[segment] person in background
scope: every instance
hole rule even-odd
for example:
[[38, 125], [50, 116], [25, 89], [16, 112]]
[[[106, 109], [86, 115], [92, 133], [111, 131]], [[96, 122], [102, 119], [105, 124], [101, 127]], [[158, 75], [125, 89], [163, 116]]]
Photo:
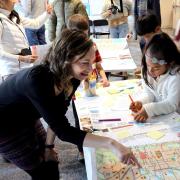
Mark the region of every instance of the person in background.
[[[144, 15], [138, 17], [135, 24], [135, 30], [137, 35], [141, 37], [142, 40], [141, 40], [140, 41], [141, 51], [143, 52], [146, 44], [147, 44], [154, 34], [159, 33], [163, 30], [161, 30], [161, 26], [157, 16], [154, 13], [150, 12], [149, 12]], [[134, 73], [136, 77], [141, 76], [141, 69], [139, 66]], [[141, 42], [142, 41], [142, 43]]]
[[180, 18], [177, 22], [176, 28], [175, 31], [175, 35], [174, 40], [178, 48], [180, 49]]
[[142, 60], [142, 69], [143, 83], [144, 95], [142, 95], [140, 99], [130, 104], [130, 108], [134, 113], [134, 119], [139, 122], [146, 122], [148, 118], [155, 116], [166, 114], [174, 112], [180, 112], [180, 85], [179, 87], [180, 81], [180, 53], [177, 48], [172, 39], [165, 33], [161, 33], [159, 34], [155, 34], [148, 43], [145, 50]]
[[[47, 0], [20, 0], [19, 5], [21, 13], [26, 17], [32, 19], [36, 18], [42, 14], [43, 14], [45, 10], [46, 12]], [[30, 46], [37, 45], [41, 45], [46, 44], [45, 33], [45, 26], [44, 24], [38, 29], [25, 28], [26, 35], [28, 39], [29, 44]]]
[[[94, 47], [96, 51], [95, 54], [96, 55], [94, 61], [94, 62], [92, 66], [92, 71], [89, 75], [87, 79], [85, 81], [91, 80], [92, 76], [95, 76], [95, 80], [99, 79], [98, 78], [98, 76], [99, 74], [101, 78], [100, 82], [102, 82], [103, 87], [108, 87], [110, 84], [108, 80], [101, 64], [102, 60], [102, 59], [95, 43], [94, 42]], [[72, 29], [83, 31], [88, 37], [89, 29], [89, 25], [88, 21], [86, 17], [80, 14], [75, 14], [71, 16], [70, 16], [67, 22], [67, 28], [74, 30]]]
[[158, 19], [156, 15], [150, 12], [142, 16], [138, 17], [138, 19], [136, 21], [135, 27], [137, 35], [142, 36], [145, 41], [146, 45], [154, 35], [161, 32], [161, 26]]
[[[131, 25], [131, 26], [135, 27], [131, 29], [135, 29], [136, 28], [135, 25], [138, 18], [144, 15], [145, 15], [150, 12], [155, 14], [157, 17], [158, 23], [161, 27], [161, 17], [160, 4], [160, 0], [134, 0], [133, 7], [133, 14], [134, 18], [133, 25]], [[140, 46], [142, 53], [145, 45], [145, 41], [142, 37], [140, 40]], [[136, 34], [133, 35], [136, 40], [137, 38], [137, 36], [136, 31], [133, 31], [133, 32], [129, 32], [129, 38], [131, 37], [134, 32]]]
[[84, 80], [92, 69], [92, 64], [95, 57], [95, 52], [93, 43], [91, 39], [87, 38], [87, 35], [80, 31], [66, 29], [61, 34], [60, 39], [56, 39], [50, 49], [45, 59], [42, 64], [25, 69], [7, 78], [0, 86], [0, 115], [1, 119], [0, 134], [0, 153], [7, 159], [29, 174], [33, 180], [47, 180], [51, 179], [55, 180], [59, 180], [58, 161], [46, 160], [45, 161], [44, 154], [46, 148], [53, 148], [53, 144], [45, 145], [45, 138], [46, 134], [40, 122], [36, 120], [43, 117], [50, 127], [60, 139], [80, 146], [97, 148], [98, 147], [111, 149], [119, 158], [123, 162], [127, 164], [135, 164], [139, 165], [137, 160], [130, 149], [117, 142], [117, 141], [108, 137], [98, 136], [81, 130], [70, 125], [65, 115], [73, 94], [79, 85], [80, 81]]
[[53, 3], [53, 11], [50, 18], [48, 22], [47, 31], [48, 29], [48, 37], [50, 41], [52, 41], [57, 37], [60, 35], [61, 29], [62, 29], [64, 25], [66, 25], [68, 19], [71, 15], [76, 14], [81, 14], [86, 17], [87, 17], [88, 20], [88, 17], [85, 6], [84, 5], [81, 0], [55, 0]]
[[20, 17], [18, 13], [14, 10], [13, 9], [16, 2], [17, 4], [17, 0], [0, 0], [0, 73], [3, 79], [12, 74], [14, 74], [22, 68], [29, 67], [31, 62], [32, 64], [37, 58], [37, 56], [31, 55], [27, 38], [24, 31], [24, 27], [31, 28], [38, 28], [42, 26], [48, 18], [50, 13], [51, 13], [52, 7], [49, 5], [47, 5], [46, 10], [42, 15], [35, 19], [31, 19]]
[[120, 0], [104, 0], [101, 16], [102, 14], [102, 18], [109, 20], [108, 21], [108, 26], [109, 24], [111, 38], [125, 38], [128, 33], [128, 28], [127, 19], [130, 14], [131, 14], [132, 8], [132, 1], [130, 0], [123, 0], [122, 3], [122, 10], [120, 4]]

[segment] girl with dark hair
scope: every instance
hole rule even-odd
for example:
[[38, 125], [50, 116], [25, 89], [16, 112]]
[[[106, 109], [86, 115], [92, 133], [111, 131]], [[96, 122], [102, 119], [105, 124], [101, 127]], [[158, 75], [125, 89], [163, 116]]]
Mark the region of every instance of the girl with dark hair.
[[130, 109], [135, 113], [134, 119], [139, 122], [145, 122], [150, 117], [170, 113], [175, 111], [180, 112], [180, 57], [180, 53], [171, 38], [165, 33], [161, 33], [153, 36], [147, 45], [142, 60], [142, 73], [144, 81], [144, 90], [145, 94], [140, 101], [136, 101], [130, 105]]
[[48, 18], [50, 13], [51, 13], [52, 9], [51, 5], [47, 5], [46, 11], [42, 15], [35, 19], [31, 19], [20, 17], [16, 11], [14, 9], [14, 5], [19, 1], [17, 0], [0, 0], [0, 75], [4, 78], [19, 71], [19, 69], [23, 68], [28, 67], [37, 59], [37, 56], [31, 55], [27, 38], [25, 34], [24, 27], [35, 29], [36, 29], [42, 26]]
[[73, 30], [64, 30], [61, 34], [60, 39], [55, 42], [50, 49], [44, 61], [40, 65], [27, 69], [22, 70], [16, 74], [9, 77], [0, 86], [0, 115], [1, 119], [0, 134], [0, 153], [7, 159], [25, 171], [31, 176], [33, 180], [59, 180], [58, 161], [47, 161], [44, 156], [45, 152], [47, 148], [53, 148], [49, 145], [46, 146], [45, 140], [46, 134], [41, 124], [38, 120], [41, 116], [47, 122], [50, 127], [61, 140], [73, 143], [79, 146], [92, 147], [101, 147], [110, 149], [117, 154], [121, 161], [128, 164], [138, 163], [131, 150], [118, 143], [117, 141], [107, 137], [97, 136], [83, 131], [71, 126], [65, 116], [68, 106], [75, 91], [80, 83], [80, 81], [86, 78], [92, 69], [92, 64], [95, 57], [95, 52], [92, 40], [90, 40], [84, 32]]

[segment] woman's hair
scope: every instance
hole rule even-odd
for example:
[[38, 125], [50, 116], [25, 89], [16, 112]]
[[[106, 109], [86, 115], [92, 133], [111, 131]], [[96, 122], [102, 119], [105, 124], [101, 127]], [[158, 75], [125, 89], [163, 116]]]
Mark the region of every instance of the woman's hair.
[[[16, 23], [19, 24], [20, 22], [20, 18], [18, 13], [14, 10], [12, 10], [8, 18], [12, 21], [14, 17], [15, 19], [16, 17]], [[4, 9], [6, 2], [6, 0], [2, 0], [4, 1], [0, 0], [0, 8]]]
[[9, 18], [12, 22], [13, 18], [16, 18], [16, 23], [19, 24], [20, 24], [20, 18], [18, 13], [14, 10], [12, 10], [9, 16]]
[[148, 78], [147, 77], [148, 73], [145, 55], [147, 51], [148, 50], [151, 56], [157, 59], [157, 61], [160, 60], [164, 60], [167, 64], [169, 68], [170, 72], [171, 76], [172, 75], [175, 73], [180, 71], [180, 53], [177, 48], [175, 44], [171, 38], [165, 33], [162, 33], [154, 35], [147, 45], [144, 52], [142, 59], [142, 74], [146, 84], [150, 87], [152, 88], [151, 84], [148, 82]]
[[71, 64], [72, 64], [76, 56], [81, 55], [81, 58], [83, 58], [91, 48], [93, 46], [93, 42], [91, 39], [87, 38], [87, 35], [81, 31], [65, 29], [66, 30], [63, 30], [60, 37], [53, 44], [49, 50], [49, 51], [45, 59], [45, 63], [49, 66], [50, 70], [54, 75], [55, 84], [60, 91], [64, 90], [66, 94], [66, 95], [70, 95], [72, 91], [72, 86], [71, 82], [72, 72]]
[[75, 14], [71, 16], [68, 18], [67, 24], [67, 28], [70, 29], [72, 29], [84, 31], [89, 29], [89, 24], [88, 19], [84, 16], [80, 14]]

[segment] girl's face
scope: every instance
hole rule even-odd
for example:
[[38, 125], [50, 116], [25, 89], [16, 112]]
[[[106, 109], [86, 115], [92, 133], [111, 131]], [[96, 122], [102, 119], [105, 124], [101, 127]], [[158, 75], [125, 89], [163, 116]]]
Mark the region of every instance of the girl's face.
[[6, 0], [4, 3], [2, 8], [8, 10], [8, 11], [12, 11], [14, 8], [15, 3], [19, 2], [19, 0]]
[[[145, 55], [146, 59], [146, 62], [148, 73], [151, 77], [155, 78], [160, 76], [161, 75], [166, 73], [168, 68], [168, 65], [166, 64], [159, 64], [158, 62], [156, 63], [153, 62], [153, 58], [150, 56], [148, 52], [146, 52], [146, 57]], [[165, 60], [160, 60], [163, 61]]]
[[82, 80], [86, 79], [88, 75], [92, 70], [92, 65], [94, 61], [95, 57], [95, 51], [94, 47], [91, 47], [91, 48], [84, 57], [81, 58], [82, 55], [77, 55], [74, 60], [71, 67], [72, 67], [72, 76], [77, 79], [81, 81]]

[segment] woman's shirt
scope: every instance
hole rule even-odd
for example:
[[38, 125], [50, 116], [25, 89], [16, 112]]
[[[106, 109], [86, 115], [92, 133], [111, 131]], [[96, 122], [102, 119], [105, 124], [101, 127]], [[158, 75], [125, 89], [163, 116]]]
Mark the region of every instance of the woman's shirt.
[[41, 27], [47, 19], [49, 16], [46, 12], [37, 18], [35, 19], [21, 18], [20, 20], [20, 24], [15, 23], [15, 18], [12, 22], [8, 17], [10, 13], [9, 11], [2, 9], [0, 9], [0, 74], [3, 76], [16, 73], [20, 68], [29, 67], [30, 63], [25, 63], [21, 62], [19, 65], [18, 57], [21, 50], [25, 48], [29, 48], [28, 42], [27, 38], [25, 34], [24, 27], [29, 28], [36, 29]]
[[144, 91], [144, 95], [141, 99], [141, 100], [146, 111], [149, 117], [165, 114], [171, 113], [176, 111], [180, 113], [180, 73], [176, 73], [171, 75], [169, 71], [166, 74], [162, 75], [158, 78], [155, 80], [154, 78], [150, 77], [148, 77], [148, 81], [149, 81], [153, 88], [153, 89], [146, 85], [144, 81], [143, 85]]
[[41, 117], [47, 122], [50, 127], [60, 139], [66, 141], [82, 146], [84, 138], [86, 133], [70, 125], [65, 115], [70, 102], [72, 96], [80, 83], [80, 81], [72, 78], [73, 92], [69, 97], [65, 97], [64, 91], [57, 96], [55, 95], [54, 84], [54, 77], [47, 66], [43, 65], [39, 65], [34, 67], [22, 70], [16, 74], [11, 76], [4, 82], [0, 86], [0, 115], [1, 119], [0, 134], [1, 137], [11, 134], [13, 134], [26, 128], [34, 128], [34, 124], [37, 119]]

